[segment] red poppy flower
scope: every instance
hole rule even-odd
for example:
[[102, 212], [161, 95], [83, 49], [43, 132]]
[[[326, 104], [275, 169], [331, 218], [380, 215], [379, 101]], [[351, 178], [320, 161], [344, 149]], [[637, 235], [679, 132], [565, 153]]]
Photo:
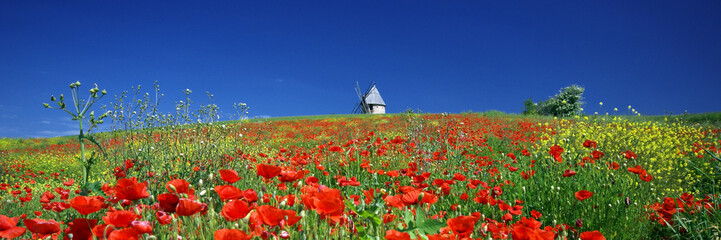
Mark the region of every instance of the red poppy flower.
[[26, 228], [16, 226], [19, 219], [20, 218], [10, 218], [4, 215], [0, 215], [0, 238], [6, 238], [10, 239], [18, 237], [26, 233]]
[[302, 219], [302, 217], [297, 215], [297, 214], [298, 213], [293, 210], [285, 210], [284, 213], [286, 215], [287, 219], [285, 224], [289, 226], [291, 226], [293, 225]]
[[115, 195], [118, 199], [134, 201], [140, 199], [149, 197], [147, 190], [147, 182], [138, 183], [136, 178], [134, 177], [130, 179], [125, 179], [125, 178], [117, 180], [117, 184], [114, 189], [115, 191]]
[[261, 222], [266, 225], [270, 226], [274, 226], [279, 225], [282, 220], [284, 220], [285, 216], [284, 211], [275, 207], [268, 205], [264, 205], [262, 206], [256, 207], [256, 212], [257, 212]]
[[617, 162], [610, 162], [609, 165], [609, 169], [618, 170], [620, 166]]
[[161, 211], [157, 211], [159, 212], [156, 212], [156, 217], [158, 222], [163, 225], [170, 224], [172, 221], [173, 217], [169, 214], [165, 212]]
[[522, 212], [523, 206], [519, 205], [517, 205], [513, 206], [510, 210], [509, 208], [509, 213], [513, 215], [518, 215], [522, 214]]
[[241, 179], [242, 179], [235, 170], [225, 169], [221, 169], [220, 171], [219, 169], [220, 177], [221, 179], [231, 184], [236, 182]]
[[166, 187], [169, 192], [172, 193], [187, 193], [189, 189], [189, 184], [190, 183], [183, 179], [175, 179], [166, 183]]
[[68, 186], [72, 186], [74, 182], [74, 179], [70, 179], [70, 180], [63, 182], [63, 185]]
[[405, 206], [401, 198], [402, 195], [389, 195], [384, 198], [384, 200], [388, 206], [393, 207], [399, 208], [399, 209], [404, 207]]
[[513, 160], [516, 161], [514, 160], [518, 160], [517, 159], [514, 153], [510, 152], [512, 153], [508, 153], [507, 156]]
[[535, 229], [524, 226], [518, 226], [514, 225], [512, 232], [513, 239], [535, 239], [552, 240], [554, 239], [555, 233], [552, 231], [543, 230], [539, 228]]
[[510, 214], [510, 213], [506, 213], [500, 218], [504, 221], [509, 222], [512, 220], [513, 220], [513, 215]]
[[336, 222], [338, 222], [344, 211], [345, 207], [344, 201], [339, 198], [316, 198], [314, 202], [315, 209], [317, 213], [324, 217], [327, 217], [331, 219]]
[[119, 210], [117, 211], [113, 211], [107, 212], [103, 219], [106, 224], [110, 224], [117, 228], [123, 228], [130, 227], [132, 222], [140, 218], [140, 216], [131, 211], [123, 210]]
[[116, 230], [110, 233], [108, 237], [108, 240], [138, 240], [139, 238], [140, 233], [134, 228], [123, 228], [125, 229]]
[[281, 168], [277, 166], [263, 164], [259, 164], [258, 166], [257, 164], [257, 175], [262, 177], [266, 179], [271, 179], [281, 174]]
[[98, 238], [103, 239], [108, 236], [114, 231], [115, 231], [115, 228], [108, 224], [99, 224], [101, 225], [97, 225], [91, 229], [94, 236]]
[[653, 176], [652, 176], [649, 174], [644, 170], [645, 171], [641, 174], [639, 174], [640, 179], [644, 181], [649, 182], [652, 180], [653, 180]]
[[473, 231], [475, 227], [475, 223], [477, 222], [478, 218], [471, 216], [461, 216], [454, 218], [446, 220], [448, 226], [453, 232], [455, 234], [466, 237], [470, 235]]
[[219, 186], [215, 186], [214, 188], [216, 192], [220, 197], [222, 201], [225, 201], [233, 199], [238, 199], [242, 197], [244, 192], [234, 186], [230, 185], [221, 185]]
[[549, 154], [554, 157], [554, 159], [558, 162], [562, 162], [561, 154], [563, 153], [564, 149], [557, 145], [554, 145], [550, 147]]
[[393, 171], [389, 171], [385, 173], [388, 176], [394, 178], [399, 176], [400, 172], [396, 170], [391, 170]]
[[73, 235], [72, 239], [89, 240], [93, 238], [92, 228], [96, 226], [98, 220], [92, 219], [78, 218], [67, 224], [70, 227], [67, 229], [65, 229], [65, 238], [69, 240], [69, 234]]
[[149, 221], [134, 221], [132, 222], [131, 223], [131, 227], [135, 229], [139, 234], [143, 234], [147, 233], [148, 234], [152, 234], [152, 227]]
[[43, 193], [40, 200], [38, 200], [42, 203], [48, 203], [52, 201], [55, 197], [55, 195], [49, 192], [44, 192], [46, 193]]
[[535, 210], [533, 210], [532, 209], [531, 214], [532, 217], [537, 219], [541, 217], [542, 215], [541, 213]]
[[563, 177], [569, 177], [573, 176], [577, 174], [576, 172], [570, 169], [566, 169], [564, 172]]
[[605, 240], [606, 238], [598, 231], [588, 231], [580, 234], [579, 238], [582, 240]]
[[206, 204], [191, 200], [190, 199], [182, 198], [181, 200], [180, 198], [178, 205], [176, 209], [176, 213], [180, 216], [190, 216], [200, 212], [203, 212], [207, 210], [207, 206]]
[[396, 219], [396, 215], [390, 214], [384, 214], [383, 217], [383, 223], [386, 224], [391, 222], [395, 220]]
[[640, 174], [646, 172], [640, 165], [636, 165], [636, 166], [632, 168], [628, 168], [628, 171], [636, 174]]
[[393, 230], [387, 230], [386, 232], [385, 239], [388, 240], [409, 240], [411, 239], [409, 233], [405, 232], [401, 232], [391, 229]]
[[331, 146], [329, 149], [329, 151], [334, 152], [338, 152], [342, 151], [342, 148], [338, 146]]
[[580, 201], [586, 200], [587, 199], [591, 197], [595, 193], [586, 190], [582, 190], [575, 193], [575, 197]]
[[30, 232], [42, 235], [47, 235], [56, 233], [61, 231], [60, 225], [54, 220], [34, 219], [24, 219], [23, 222], [27, 228]]
[[103, 204], [105, 200], [102, 196], [94, 196], [90, 197], [82, 196], [78, 196], [69, 201], [70, 206], [80, 213], [81, 215], [85, 215], [96, 212], [103, 209]]
[[175, 212], [180, 199], [179, 198], [179, 197], [174, 194], [170, 193], [164, 193], [159, 195], [158, 196], [158, 204], [162, 211], [169, 212]]
[[628, 150], [624, 152], [624, 157], [627, 159], [634, 159], [638, 156], [635, 153], [629, 150]]
[[255, 202], [258, 200], [258, 196], [254, 189], [246, 189], [248, 190], [244, 190], [242, 194], [244, 199], [248, 202], [251, 203]]
[[300, 171], [281, 171], [280, 178], [279, 178], [281, 182], [293, 182], [303, 178], [308, 171], [306, 170], [302, 170]]
[[240, 230], [234, 229], [220, 229], [215, 231], [214, 235], [214, 239], [217, 240], [250, 240], [252, 237], [252, 235], [249, 235], [244, 232]]
[[522, 179], [523, 177], [526, 181], [527, 180], [535, 174], [535, 170], [530, 170], [528, 171], [522, 171], [521, 173]]
[[587, 148], [591, 148], [591, 147], [595, 149], [596, 147], [597, 149], [597, 142], [590, 140], [585, 140], [583, 144], [583, 146]]
[[225, 218], [226, 221], [235, 221], [242, 218], [246, 217], [248, 213], [253, 209], [249, 207], [248, 203], [242, 200], [232, 200], [224, 205], [221, 211], [221, 215]]
[[404, 205], [406, 206], [413, 205], [417, 203], [419, 199], [418, 199], [422, 191], [418, 189], [412, 189], [414, 190], [404, 192], [401, 196], [401, 199]]

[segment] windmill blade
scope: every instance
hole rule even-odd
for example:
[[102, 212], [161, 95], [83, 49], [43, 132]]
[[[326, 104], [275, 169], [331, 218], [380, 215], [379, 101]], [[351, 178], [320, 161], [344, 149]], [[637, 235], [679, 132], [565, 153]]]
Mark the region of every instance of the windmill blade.
[[362, 103], [363, 107], [363, 113], [370, 113], [371, 111], [370, 106], [367, 104], [366, 99], [367, 97], [375, 86], [375, 82], [373, 80], [363, 95], [361, 103]]
[[355, 106], [351, 113], [354, 114], [358, 113], [357, 112], [358, 105], [355, 105]]
[[372, 81], [370, 85], [369, 85], [367, 89], [363, 95], [363, 99], [365, 99], [366, 96], [367, 98], [367, 96], [371, 91], [374, 86], [375, 86], [375, 82]]
[[357, 81], [356, 84], [355, 89], [357, 94], [359, 98], [359, 100], [361, 100], [362, 102], [363, 98], [362, 100], [363, 96], [361, 94], [358, 83]]

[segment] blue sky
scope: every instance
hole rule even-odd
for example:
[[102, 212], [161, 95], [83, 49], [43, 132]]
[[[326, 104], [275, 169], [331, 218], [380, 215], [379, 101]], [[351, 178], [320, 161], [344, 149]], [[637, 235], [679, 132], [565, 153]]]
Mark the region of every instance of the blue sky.
[[[150, 92], [153, 82], [158, 81], [164, 94], [160, 110], [171, 113], [175, 101], [182, 100], [182, 89], [191, 89], [196, 103], [207, 103], [206, 91], [213, 93], [224, 117], [231, 114], [233, 102], [246, 102], [250, 107], [250, 117], [309, 115], [350, 113], [357, 99], [353, 88], [357, 80], [362, 87], [375, 80], [389, 112], [401, 112], [409, 108], [430, 112], [499, 111], [520, 113], [524, 99], [543, 100], [557, 93], [560, 88], [573, 84], [585, 86], [586, 114], [630, 105], [643, 114], [721, 112], [721, 1], [463, 1], [341, 1], [122, 1], [4, 1], [0, 7], [0, 137], [45, 137], [76, 133], [76, 125], [63, 113], [42, 108], [51, 95], [70, 94], [68, 83], [81, 81], [83, 94], [95, 82], [110, 93], [100, 104], [109, 104], [113, 96], [138, 85]], [[599, 100], [605, 102], [602, 110], [598, 105]]]

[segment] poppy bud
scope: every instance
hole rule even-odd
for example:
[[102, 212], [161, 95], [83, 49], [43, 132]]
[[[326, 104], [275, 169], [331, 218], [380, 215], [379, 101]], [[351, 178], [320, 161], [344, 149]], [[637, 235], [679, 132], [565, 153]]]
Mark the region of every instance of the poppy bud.
[[43, 103], [43, 105], [45, 108], [49, 108], [49, 105], [47, 103]]
[[177, 192], [176, 187], [172, 184], [168, 184], [169, 188], [174, 192]]

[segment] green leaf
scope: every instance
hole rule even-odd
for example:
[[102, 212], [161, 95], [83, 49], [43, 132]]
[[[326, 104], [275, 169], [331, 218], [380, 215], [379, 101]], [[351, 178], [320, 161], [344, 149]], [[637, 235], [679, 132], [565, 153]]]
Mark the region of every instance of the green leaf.
[[417, 227], [418, 231], [425, 235], [437, 233], [440, 229], [446, 226], [447, 225], [443, 222], [435, 219], [428, 219], [421, 224], [419, 223]]
[[414, 218], [412, 213], [411, 210], [407, 209], [406, 210], [404, 213], [403, 221], [410, 226], [409, 227], [409, 228], [411, 227], [414, 221]]
[[382, 220], [379, 216], [374, 213], [373, 213], [366, 211], [360, 211], [362, 212], [357, 212], [361, 217], [370, 221], [374, 226], [375, 227], [380, 226], [382, 222]]
[[416, 219], [414, 222], [412, 214], [410, 210], [406, 210], [404, 220], [408, 224], [408, 228], [398, 231], [410, 233], [408, 234], [411, 235], [411, 238], [415, 238], [420, 237], [424, 239], [427, 239], [426, 235], [433, 234], [437, 233], [440, 229], [446, 226], [444, 222], [434, 219], [430, 219], [426, 218], [425, 214], [421, 212], [416, 212]]

